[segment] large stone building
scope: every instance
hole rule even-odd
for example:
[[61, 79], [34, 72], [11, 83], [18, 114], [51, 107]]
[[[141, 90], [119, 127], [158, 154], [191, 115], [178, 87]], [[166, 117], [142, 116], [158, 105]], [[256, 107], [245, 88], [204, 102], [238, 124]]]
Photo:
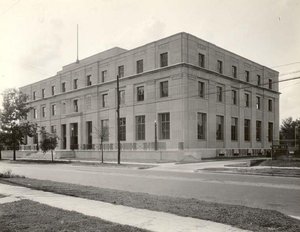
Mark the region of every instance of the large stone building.
[[[270, 148], [271, 142], [279, 137], [279, 107], [278, 72], [235, 54], [187, 33], [179, 33], [128, 51], [117, 47], [65, 66], [54, 76], [20, 88], [23, 92], [29, 95], [29, 104], [34, 108], [28, 119], [36, 122], [51, 132], [55, 132], [60, 138], [56, 153], [62, 156], [67, 154], [84, 158], [99, 157], [100, 139], [99, 134], [103, 134], [105, 155], [111, 158], [116, 157], [117, 131], [116, 111], [117, 99], [117, 75], [120, 75], [120, 135], [122, 146], [122, 157], [128, 159], [181, 159], [183, 155], [193, 155], [195, 158], [220, 155], [255, 154]], [[28, 146], [37, 143], [38, 138], [28, 138]]]

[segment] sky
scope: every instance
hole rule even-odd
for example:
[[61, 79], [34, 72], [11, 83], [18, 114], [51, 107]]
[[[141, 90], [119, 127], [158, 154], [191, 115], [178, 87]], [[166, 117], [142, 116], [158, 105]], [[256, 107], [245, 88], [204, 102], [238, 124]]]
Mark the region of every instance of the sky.
[[[0, 0], [0, 93], [9, 88], [17, 88], [55, 75], [63, 66], [76, 61], [76, 25], [79, 24], [79, 59], [84, 58], [116, 46], [129, 49], [184, 31], [263, 65], [274, 69], [280, 72], [279, 79], [283, 80], [300, 76], [300, 0], [162, 0]], [[300, 118], [300, 79], [280, 83], [280, 118], [284, 119], [288, 117]]]

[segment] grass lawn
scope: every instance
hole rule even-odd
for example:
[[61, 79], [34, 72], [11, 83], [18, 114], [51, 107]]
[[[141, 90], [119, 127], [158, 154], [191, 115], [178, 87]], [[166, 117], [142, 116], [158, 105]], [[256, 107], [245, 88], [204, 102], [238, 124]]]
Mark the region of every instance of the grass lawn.
[[28, 200], [24, 200], [11, 203], [0, 204], [0, 232], [22, 231], [29, 232], [52, 231], [62, 231], [66, 232], [83, 231], [94, 231], [117, 232], [123, 231], [126, 232], [141, 232], [147, 230], [144, 230], [128, 226], [121, 225], [105, 221], [97, 218], [84, 215], [76, 212], [67, 211], [41, 204]]
[[0, 182], [5, 183], [15, 184], [41, 190], [67, 195], [102, 201], [122, 205], [158, 211], [167, 212], [178, 215], [192, 217], [226, 224], [253, 231], [285, 231], [289, 232], [296, 231], [300, 231], [300, 221], [289, 217], [279, 212], [272, 210], [266, 210], [241, 206], [216, 203], [207, 202], [194, 199], [178, 198], [163, 196], [159, 196], [142, 193], [135, 193], [123, 191], [84, 186], [49, 181], [24, 178], [0, 178]]
[[262, 166], [268, 166], [285, 167], [300, 167], [300, 160], [266, 160], [264, 161], [258, 165]]

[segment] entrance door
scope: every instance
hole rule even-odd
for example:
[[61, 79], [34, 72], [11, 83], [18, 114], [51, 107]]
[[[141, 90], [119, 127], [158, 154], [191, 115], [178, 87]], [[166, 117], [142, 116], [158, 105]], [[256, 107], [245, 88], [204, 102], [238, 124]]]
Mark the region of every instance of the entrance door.
[[70, 126], [71, 133], [69, 134], [71, 135], [70, 142], [71, 142], [70, 145], [70, 149], [72, 150], [77, 149], [79, 148], [78, 143], [78, 123], [71, 123]]

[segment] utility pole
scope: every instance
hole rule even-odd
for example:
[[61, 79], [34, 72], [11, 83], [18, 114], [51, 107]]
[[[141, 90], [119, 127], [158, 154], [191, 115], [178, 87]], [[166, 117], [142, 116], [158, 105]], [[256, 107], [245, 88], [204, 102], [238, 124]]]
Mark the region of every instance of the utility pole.
[[119, 82], [119, 75], [117, 75], [117, 111], [116, 109], [117, 113], [117, 140], [118, 146], [117, 144], [118, 150], [118, 164], [120, 164], [120, 146], [121, 148], [120, 139], [120, 99]]

